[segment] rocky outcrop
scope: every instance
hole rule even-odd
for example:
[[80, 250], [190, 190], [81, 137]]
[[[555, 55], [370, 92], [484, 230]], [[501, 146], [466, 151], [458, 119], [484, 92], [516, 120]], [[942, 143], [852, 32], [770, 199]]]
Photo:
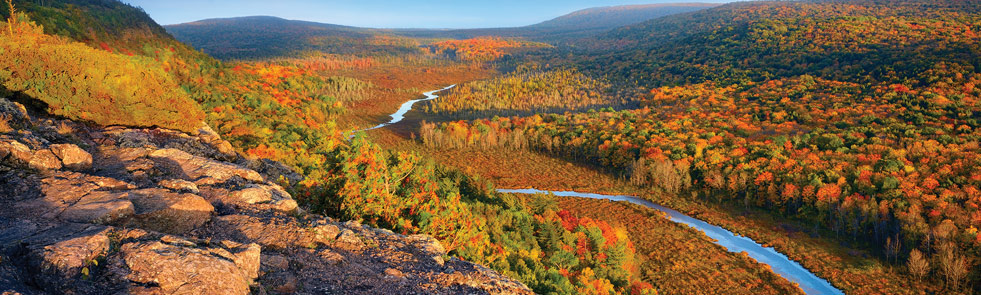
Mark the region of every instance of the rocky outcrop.
[[91, 274], [89, 267], [95, 265], [98, 258], [106, 254], [110, 246], [109, 232], [110, 228], [103, 226], [72, 225], [63, 227], [55, 227], [31, 238], [35, 238], [28, 247], [29, 266], [35, 273], [35, 278], [39, 284], [49, 291], [67, 292], [73, 289], [73, 285], [70, 279], [84, 279]]
[[253, 244], [241, 250], [229, 249], [219, 245], [201, 244], [169, 236], [158, 239], [128, 243], [121, 246], [118, 253], [110, 263], [109, 268], [117, 270], [128, 281], [137, 283], [129, 287], [127, 291], [134, 294], [244, 294], [250, 292], [250, 287], [257, 276], [257, 267], [259, 263], [259, 247]]
[[7, 140], [5, 141], [0, 141], [0, 158], [7, 162], [10, 167], [26, 167], [33, 157], [33, 154], [28, 146], [16, 141]]
[[187, 181], [191, 181], [197, 185], [211, 185], [225, 183], [235, 177], [254, 182], [263, 182], [263, 177], [253, 170], [246, 169], [235, 165], [216, 161], [203, 157], [191, 155], [191, 154], [177, 149], [170, 148], [151, 151], [147, 156], [155, 163], [155, 167], [159, 171]]
[[214, 207], [202, 197], [192, 194], [177, 193], [166, 189], [153, 188], [133, 191], [129, 192], [129, 198], [135, 209], [135, 215], [132, 222], [136, 227], [163, 232], [178, 234], [185, 233], [200, 227], [211, 219], [214, 212]]
[[120, 224], [122, 220], [127, 219], [135, 215], [135, 211], [133, 203], [128, 198], [129, 193], [113, 193], [100, 191], [85, 195], [72, 205], [68, 207], [59, 215], [60, 219], [71, 222], [105, 224]]
[[82, 171], [90, 169], [93, 161], [91, 154], [73, 144], [55, 144], [51, 146], [51, 151], [62, 161], [62, 166], [69, 170]]
[[0, 98], [0, 112], [15, 130], [0, 134], [0, 294], [247, 294], [314, 294], [385, 293], [442, 294], [531, 293], [525, 286], [480, 266], [449, 257], [439, 241], [424, 235], [405, 236], [351, 222], [342, 222], [303, 212], [287, 190], [275, 182], [280, 180], [299, 181], [300, 176], [281, 164], [265, 160], [248, 160], [235, 153], [230, 145], [205, 126], [197, 137], [170, 130], [88, 126], [69, 121], [32, 117], [23, 106]]
[[45, 150], [34, 151], [28, 163], [28, 166], [33, 169], [44, 171], [57, 170], [63, 167], [61, 162], [55, 155], [52, 151], [48, 149], [43, 149]]

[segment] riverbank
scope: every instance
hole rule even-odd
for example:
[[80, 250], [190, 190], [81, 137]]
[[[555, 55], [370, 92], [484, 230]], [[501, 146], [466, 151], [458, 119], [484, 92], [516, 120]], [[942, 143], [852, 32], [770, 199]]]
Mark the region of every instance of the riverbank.
[[641, 265], [641, 272], [646, 280], [658, 282], [658, 287], [662, 294], [802, 294], [803, 290], [773, 272], [764, 265], [747, 256], [727, 251], [701, 232], [684, 225], [672, 222], [665, 218], [657, 211], [635, 204], [594, 199], [556, 196], [559, 206], [575, 215], [606, 221], [613, 226], [623, 226], [628, 232], [638, 253], [646, 259]]
[[379, 124], [369, 128], [353, 131], [353, 133], [364, 131], [368, 131], [399, 123], [405, 119], [405, 114], [412, 110], [415, 104], [423, 101], [432, 100], [440, 97], [434, 93], [445, 91], [457, 86], [454, 84], [441, 89], [431, 91], [422, 93], [424, 98], [410, 100], [402, 103], [396, 112], [390, 115], [391, 119], [387, 122]]
[[[708, 203], [688, 197], [664, 194], [638, 189], [619, 179], [588, 165], [573, 163], [546, 155], [527, 151], [513, 152], [501, 150], [427, 150], [419, 144], [377, 133], [373, 135], [385, 138], [393, 148], [410, 149], [428, 153], [439, 162], [488, 178], [498, 187], [509, 187], [514, 188], [533, 187], [551, 190], [572, 190], [615, 195], [636, 195], [710, 223], [774, 248], [848, 294], [926, 294], [940, 290], [940, 286], [913, 281], [904, 274], [899, 266], [889, 266], [867, 251], [843, 246], [831, 238], [827, 233], [814, 231], [807, 225], [777, 217], [762, 210]], [[514, 165], [509, 171], [503, 163]], [[495, 175], [507, 175], [504, 177], [490, 177]]]
[[609, 195], [568, 191], [551, 191], [532, 189], [498, 189], [499, 192], [525, 194], [553, 194], [557, 196], [596, 199], [630, 203], [643, 206], [663, 213], [663, 216], [676, 223], [683, 224], [702, 232], [716, 244], [726, 248], [729, 252], [744, 253], [761, 264], [765, 264], [777, 274], [803, 289], [808, 294], [844, 294], [839, 290], [835, 288], [825, 280], [818, 277], [796, 262], [791, 260], [785, 255], [778, 252], [771, 247], [766, 247], [748, 238], [736, 235], [722, 228], [684, 214], [675, 210], [658, 205], [650, 201], [633, 196], [619, 195]]

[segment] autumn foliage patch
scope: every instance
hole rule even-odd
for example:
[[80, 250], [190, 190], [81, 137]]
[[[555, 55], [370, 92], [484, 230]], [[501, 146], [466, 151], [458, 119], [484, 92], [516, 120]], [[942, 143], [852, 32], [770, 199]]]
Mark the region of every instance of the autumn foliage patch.
[[48, 110], [54, 114], [104, 125], [157, 126], [191, 132], [202, 126], [204, 115], [198, 106], [171, 76], [151, 60], [145, 57], [132, 57], [110, 53], [58, 37], [43, 34], [41, 28], [33, 24], [22, 14], [16, 14], [16, 19], [8, 20], [8, 24], [13, 28], [12, 32], [6, 32], [0, 42], [0, 82], [6, 90], [23, 94], [42, 101], [48, 105]]

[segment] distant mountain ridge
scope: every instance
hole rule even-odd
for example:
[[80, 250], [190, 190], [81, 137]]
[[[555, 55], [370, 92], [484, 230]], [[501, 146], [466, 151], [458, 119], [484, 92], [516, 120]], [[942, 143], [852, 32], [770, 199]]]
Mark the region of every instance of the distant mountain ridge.
[[[581, 10], [550, 20], [530, 26], [511, 28], [462, 29], [445, 30], [431, 29], [376, 29], [285, 19], [269, 16], [256, 16], [208, 19], [192, 22], [165, 26], [166, 30], [178, 39], [220, 59], [257, 59], [295, 55], [305, 51], [318, 51], [328, 53], [404, 53], [416, 50], [418, 45], [404, 38], [445, 38], [464, 39], [485, 36], [516, 38], [555, 43], [561, 43], [602, 33], [619, 27], [674, 14], [690, 12], [717, 6], [717, 4], [695, 3], [658, 4], [600, 7]], [[379, 37], [384, 40], [372, 40]]]
[[180, 24], [164, 26], [178, 29], [186, 27], [197, 26], [221, 25], [225, 26], [230, 25], [253, 25], [258, 26], [281, 25], [286, 25], [292, 28], [307, 26], [308, 28], [323, 29], [329, 29], [348, 30], [355, 31], [364, 29], [356, 27], [332, 24], [295, 20], [289, 20], [273, 16], [244, 16], [246, 17], [216, 18], [206, 19]]
[[655, 4], [611, 6], [582, 9], [547, 21], [523, 27], [435, 30], [394, 30], [400, 34], [417, 37], [470, 38], [480, 36], [488, 36], [517, 37], [540, 41], [555, 43], [563, 43], [576, 39], [590, 36], [624, 26], [638, 23], [674, 14], [692, 12], [721, 5], [713, 3], [662, 3]]
[[719, 4], [707, 3], [662, 3], [658, 4], [626, 5], [618, 6], [596, 7], [579, 10], [553, 19], [526, 27], [538, 28], [574, 27], [598, 29], [603, 28], [609, 29], [642, 22], [665, 15], [692, 11], [717, 6]]
[[251, 59], [276, 56], [285, 56], [297, 51], [312, 50], [331, 51], [344, 49], [333, 47], [329, 44], [314, 44], [321, 38], [330, 38], [337, 43], [342, 43], [337, 39], [354, 39], [361, 40], [369, 38], [374, 35], [370, 30], [346, 26], [284, 19], [270, 16], [250, 16], [244, 17], [207, 19], [188, 23], [165, 26], [167, 31], [183, 42], [190, 44], [196, 48], [220, 59]]

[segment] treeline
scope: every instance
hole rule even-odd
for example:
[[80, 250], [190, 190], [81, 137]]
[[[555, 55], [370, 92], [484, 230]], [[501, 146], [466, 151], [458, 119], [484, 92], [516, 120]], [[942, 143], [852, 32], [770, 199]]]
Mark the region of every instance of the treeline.
[[327, 72], [345, 69], [353, 69], [362, 70], [370, 68], [378, 64], [377, 58], [371, 57], [356, 57], [343, 55], [316, 53], [312, 53], [302, 57], [290, 58], [274, 59], [274, 61], [282, 63], [284, 62], [294, 64], [308, 70], [319, 72]]
[[[423, 144], [431, 148], [449, 148], [453, 149], [476, 148], [483, 150], [502, 148], [510, 150], [520, 150], [529, 147], [529, 139], [522, 129], [510, 130], [510, 118], [498, 118], [494, 120], [475, 120], [471, 124], [465, 121], [456, 121], [439, 124], [422, 121], [419, 131], [419, 137]], [[541, 117], [531, 117], [532, 121]]]
[[646, 97], [647, 108], [616, 112], [606, 111], [571, 114], [423, 124], [420, 139], [429, 147], [529, 149], [588, 163], [597, 163], [641, 186], [648, 186], [667, 193], [696, 196], [702, 200], [763, 208], [788, 218], [802, 220], [829, 230], [841, 241], [871, 246], [886, 262], [905, 266], [908, 261], [914, 276], [946, 285], [948, 293], [972, 286], [978, 275], [973, 262], [981, 248], [981, 190], [981, 174], [977, 169], [981, 154], [978, 114], [981, 74], [957, 75], [958, 69], [942, 63], [926, 74], [944, 77], [927, 87], [915, 88], [902, 84], [868, 85], [831, 81], [807, 76], [721, 87], [711, 83], [653, 89]]
[[507, 113], [512, 111], [529, 112], [550, 112], [583, 109], [589, 107], [613, 105], [621, 105], [627, 102], [626, 99], [620, 99], [609, 93], [610, 85], [602, 81], [588, 77], [573, 69], [543, 70], [523, 68], [515, 72], [488, 80], [469, 82], [449, 90], [428, 105], [427, 111], [436, 114], [474, 115], [489, 112]]

